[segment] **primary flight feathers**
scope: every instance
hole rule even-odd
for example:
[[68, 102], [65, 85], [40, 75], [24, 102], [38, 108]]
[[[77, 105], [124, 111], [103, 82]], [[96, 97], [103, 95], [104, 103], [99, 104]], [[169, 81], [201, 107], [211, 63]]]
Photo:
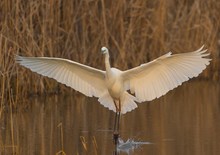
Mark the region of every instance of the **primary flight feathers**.
[[[90, 97], [94, 96], [99, 98], [99, 102], [110, 109], [116, 112], [115, 102], [120, 101], [121, 107], [121, 112], [125, 113], [134, 109], [137, 107], [135, 101], [138, 102], [150, 101], [163, 95], [180, 85], [185, 81], [189, 80], [190, 78], [197, 77], [206, 67], [210, 63], [211, 59], [205, 58], [210, 54], [203, 50], [203, 45], [201, 48], [193, 52], [172, 55], [170, 52], [148, 63], [143, 64], [137, 67], [124, 71], [120, 71], [120, 70], [106, 66], [106, 71], [99, 70], [67, 59], [47, 57], [28, 57], [16, 56], [16, 61], [23, 66], [44, 76], [52, 78]], [[108, 49], [106, 48], [104, 53], [106, 63], [109, 63]], [[129, 90], [135, 95], [133, 96], [126, 91]], [[118, 92], [119, 97], [116, 96]]]

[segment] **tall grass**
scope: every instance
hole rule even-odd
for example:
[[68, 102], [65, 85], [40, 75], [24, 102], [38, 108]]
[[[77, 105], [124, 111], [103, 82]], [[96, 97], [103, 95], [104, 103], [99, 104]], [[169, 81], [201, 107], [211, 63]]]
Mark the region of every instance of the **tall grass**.
[[16, 100], [25, 96], [38, 93], [42, 94], [46, 90], [50, 92], [58, 91], [67, 91], [66, 88], [47, 78], [44, 78], [30, 72], [14, 63], [14, 54], [18, 54], [26, 56], [50, 56], [66, 58], [98, 68], [104, 69], [103, 60], [100, 53], [101, 46], [106, 46], [110, 48], [112, 65], [121, 68], [122, 70], [130, 68], [151, 60], [171, 50], [175, 53], [186, 52], [192, 51], [198, 49], [204, 43], [211, 53], [212, 63], [204, 72], [201, 77], [208, 79], [219, 80], [219, 44], [220, 10], [220, 1], [216, 0], [193, 0], [172, 1], [166, 0], [138, 0], [134, 1], [122, 0], [82, 0], [68, 1], [46, 0], [31, 0], [27, 1], [21, 0], [2, 0], [0, 3], [0, 87], [0, 99], [1, 103], [0, 114], [5, 102], [8, 98], [17, 96]]

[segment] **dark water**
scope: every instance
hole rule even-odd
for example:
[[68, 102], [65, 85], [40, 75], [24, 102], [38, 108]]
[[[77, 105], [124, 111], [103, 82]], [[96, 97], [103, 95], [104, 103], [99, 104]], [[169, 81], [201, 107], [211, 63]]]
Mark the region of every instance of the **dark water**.
[[[11, 113], [10, 110], [2, 115], [0, 119], [0, 155], [14, 154], [31, 155], [49, 155], [62, 154], [60, 151], [67, 155], [79, 155], [83, 154], [94, 155], [107, 155], [116, 154], [112, 139], [112, 130], [114, 122], [114, 113], [105, 108], [99, 104], [96, 98], [88, 98], [74, 91], [71, 96], [52, 96], [25, 100], [21, 103], [22, 107], [26, 106], [25, 108], [21, 108]], [[122, 116], [121, 119], [120, 131], [121, 137], [125, 142], [129, 137], [136, 141], [150, 142], [150, 144], [141, 145], [137, 148], [119, 152], [118, 154], [125, 154], [140, 155], [144, 154], [153, 155], [220, 155], [220, 87], [219, 83], [209, 82], [198, 82], [195, 81], [186, 83], [174, 90], [170, 92], [165, 96], [150, 102], [139, 104], [137, 109]]]

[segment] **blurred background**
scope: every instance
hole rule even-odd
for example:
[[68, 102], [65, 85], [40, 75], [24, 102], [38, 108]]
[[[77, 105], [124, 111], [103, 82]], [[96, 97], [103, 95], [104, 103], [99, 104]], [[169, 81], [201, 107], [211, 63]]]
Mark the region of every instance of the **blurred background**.
[[[209, 85], [213, 91], [216, 105], [219, 109], [219, 90], [220, 68], [220, 0], [124, 0], [75, 0], [71, 1], [57, 0], [0, 0], [0, 120], [2, 127], [2, 142], [0, 139], [0, 150], [6, 146], [17, 146], [19, 149], [19, 143], [14, 144], [19, 141], [18, 126], [13, 126], [14, 114], [20, 111], [28, 111], [33, 102], [38, 96], [42, 102], [46, 102], [42, 98], [49, 96], [57, 97], [58, 94], [67, 94], [76, 95], [75, 100], [79, 98], [80, 102], [88, 99], [71, 89], [48, 78], [43, 77], [33, 73], [15, 63], [14, 55], [18, 54], [24, 56], [42, 56], [66, 58], [91, 66], [104, 70], [104, 65], [103, 58], [100, 52], [102, 46], [108, 47], [110, 51], [112, 66], [125, 70], [150, 61], [170, 51], [174, 54], [195, 51], [203, 45], [207, 48], [210, 53], [211, 63], [203, 73], [197, 78], [191, 81], [196, 81], [196, 88], [205, 88], [209, 91]], [[88, 102], [97, 102], [95, 98]], [[39, 154], [46, 154], [49, 153], [42, 152]], [[109, 119], [114, 116], [109, 115]], [[6, 124], [1, 122], [11, 122]], [[13, 154], [17, 151], [13, 149]], [[6, 131], [7, 127], [11, 130]], [[198, 96], [202, 96], [200, 95], [198, 90]], [[199, 81], [201, 85], [197, 83]]]

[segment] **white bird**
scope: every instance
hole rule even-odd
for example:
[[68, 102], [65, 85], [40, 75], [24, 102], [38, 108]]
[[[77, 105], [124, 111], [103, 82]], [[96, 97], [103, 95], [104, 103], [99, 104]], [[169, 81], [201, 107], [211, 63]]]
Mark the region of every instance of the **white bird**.
[[[203, 50], [203, 45], [201, 48], [193, 52], [171, 55], [171, 52], [168, 53], [148, 63], [146, 63], [132, 69], [124, 71], [111, 67], [109, 60], [109, 50], [105, 47], [100, 48], [105, 57], [105, 65], [106, 71], [99, 70], [67, 59], [46, 57], [28, 57], [16, 56], [16, 61], [25, 67], [44, 76], [52, 78], [90, 97], [95, 96], [102, 105], [116, 112], [114, 128], [114, 136], [115, 144], [118, 144], [118, 135], [120, 113], [124, 114], [138, 107], [137, 106], [136, 102], [150, 101], [156, 98], [158, 98], [180, 85], [185, 81], [189, 80], [190, 78], [197, 77], [206, 67], [212, 59], [204, 58], [210, 54], [206, 53], [207, 49]], [[128, 89], [135, 96], [128, 94]]]
[[[48, 57], [24, 57], [16, 55], [16, 61], [23, 66], [31, 70], [40, 74], [54, 79], [61, 83], [66, 85], [90, 97], [94, 96], [97, 97], [99, 102], [104, 106], [115, 112], [120, 112], [123, 114], [137, 108], [136, 102], [141, 102], [150, 101], [156, 98], [158, 98], [180, 85], [185, 81], [189, 80], [190, 78], [197, 77], [206, 67], [212, 59], [204, 58], [210, 54], [206, 53], [207, 49], [203, 50], [204, 45], [201, 48], [193, 52], [171, 55], [173, 53], [170, 52], [148, 63], [143, 64], [137, 67], [124, 71], [111, 67], [109, 60], [109, 52], [106, 47], [102, 47], [101, 50], [105, 57], [105, 65], [106, 71], [99, 70], [67, 59]], [[128, 94], [128, 89], [135, 96]]]

